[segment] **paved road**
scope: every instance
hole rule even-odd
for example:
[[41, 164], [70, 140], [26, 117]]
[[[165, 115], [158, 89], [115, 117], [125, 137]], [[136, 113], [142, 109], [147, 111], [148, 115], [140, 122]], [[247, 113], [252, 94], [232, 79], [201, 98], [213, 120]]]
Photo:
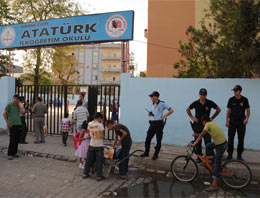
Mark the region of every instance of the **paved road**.
[[112, 175], [100, 182], [95, 181], [95, 175], [90, 178], [86, 179], [81, 178], [82, 171], [77, 167], [76, 163], [62, 161], [58, 160], [39, 157], [22, 156], [12, 161], [7, 160], [5, 154], [0, 151], [0, 198], [77, 198], [112, 197], [155, 197], [184, 197], [182, 196], [191, 197], [260, 197], [260, 188], [258, 183], [253, 184], [248, 188], [242, 191], [233, 191], [224, 187], [218, 191], [213, 193], [207, 193], [204, 191], [205, 187], [204, 182], [206, 181], [210, 182], [210, 177], [199, 177], [194, 183], [185, 183], [179, 182], [170, 177], [165, 176], [165, 174], [152, 173], [139, 171], [130, 171], [129, 176], [127, 180], [120, 180]]
[[82, 179], [81, 177], [82, 171], [77, 167], [76, 163], [67, 162], [51, 159], [37, 157], [21, 156], [21, 157], [11, 161], [7, 160], [4, 153], [0, 152], [0, 198], [66, 198], [101, 197], [121, 186], [128, 187], [127, 181], [137, 182], [137, 177], [130, 173], [129, 180], [119, 180], [113, 175], [106, 179], [100, 182], [96, 181], [95, 176], [87, 179]]

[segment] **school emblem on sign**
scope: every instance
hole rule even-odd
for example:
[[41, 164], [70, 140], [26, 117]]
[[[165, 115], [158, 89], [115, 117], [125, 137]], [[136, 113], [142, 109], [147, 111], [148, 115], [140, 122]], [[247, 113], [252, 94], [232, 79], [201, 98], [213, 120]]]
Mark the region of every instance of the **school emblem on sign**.
[[124, 16], [120, 15], [112, 15], [107, 21], [105, 26], [106, 32], [110, 37], [118, 37], [122, 36], [125, 32], [127, 28], [127, 22]]
[[241, 102], [240, 104], [241, 108], [243, 106], [243, 102]]
[[9, 46], [14, 42], [15, 38], [15, 32], [14, 28], [10, 27], [8, 27], [4, 29], [1, 34], [1, 43], [5, 46]]

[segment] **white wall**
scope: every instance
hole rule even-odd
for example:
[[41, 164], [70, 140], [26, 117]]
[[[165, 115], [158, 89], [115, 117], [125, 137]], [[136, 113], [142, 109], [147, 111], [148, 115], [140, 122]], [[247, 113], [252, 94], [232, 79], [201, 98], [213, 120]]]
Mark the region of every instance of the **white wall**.
[[[224, 130], [227, 138], [227, 129], [225, 125], [226, 107], [229, 97], [233, 96], [233, 91], [230, 90], [237, 84], [240, 84], [243, 89], [242, 95], [246, 96], [249, 100], [249, 103], [251, 107], [251, 116], [247, 128], [245, 140], [245, 148], [260, 149], [260, 120], [259, 122], [260, 114], [260, 79], [183, 79], [171, 78], [167, 79], [147, 78], [132, 78], [127, 74], [121, 74], [121, 94], [120, 98], [121, 114], [120, 122], [128, 127], [129, 127], [133, 140], [137, 142], [143, 142], [145, 139], [147, 130], [149, 126], [148, 122], [149, 120], [145, 108], [151, 109], [151, 101], [148, 95], [154, 90], [159, 91], [161, 95], [160, 99], [164, 101], [174, 109], [174, 113], [168, 119], [164, 132], [163, 143], [167, 144], [186, 145], [193, 138], [191, 137], [192, 131], [189, 122], [190, 120], [186, 113], [186, 109], [193, 101], [199, 99], [199, 94], [198, 93], [200, 88], [206, 88], [208, 91], [208, 99], [214, 100], [222, 110], [220, 114], [215, 120]], [[212, 112], [214, 114], [214, 108]]]
[[3, 114], [5, 107], [8, 103], [12, 102], [12, 98], [15, 93], [15, 78], [11, 77], [6, 77], [6, 76], [0, 79], [0, 128], [7, 128], [6, 123], [3, 117]]

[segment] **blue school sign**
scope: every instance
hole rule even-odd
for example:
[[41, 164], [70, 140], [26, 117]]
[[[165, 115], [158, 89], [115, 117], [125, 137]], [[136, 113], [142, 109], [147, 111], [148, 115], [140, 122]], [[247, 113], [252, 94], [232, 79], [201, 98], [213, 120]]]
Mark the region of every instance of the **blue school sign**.
[[110, 41], [124, 41], [133, 39], [133, 31], [134, 11], [123, 11], [121, 12], [116, 12], [100, 14], [88, 15], [54, 19], [47, 20], [28, 23], [24, 23], [5, 26], [0, 26], [0, 34], [1, 38], [0, 43], [0, 49], [25, 48], [40, 46], [75, 44], [84, 43], [94, 43]]

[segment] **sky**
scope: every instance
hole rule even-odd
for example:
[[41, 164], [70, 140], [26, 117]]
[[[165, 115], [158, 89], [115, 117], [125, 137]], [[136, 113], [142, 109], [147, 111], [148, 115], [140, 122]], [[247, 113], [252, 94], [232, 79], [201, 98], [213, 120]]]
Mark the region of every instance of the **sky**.
[[[135, 63], [137, 63], [137, 73], [146, 70], [147, 54], [147, 43], [146, 45], [147, 40], [144, 36], [144, 31], [147, 27], [148, 19], [148, 0], [92, 0], [74, 0], [81, 5], [83, 9], [89, 12], [88, 14], [102, 13], [107, 12], [119, 11], [130, 10], [134, 10], [135, 14], [134, 21], [134, 40], [130, 42], [130, 52], [134, 52]], [[21, 50], [15, 52], [16, 56], [14, 57], [18, 60], [17, 64], [21, 65], [22, 61], [21, 62], [23, 51]]]
[[144, 29], [147, 29], [148, 25], [148, 0], [93, 0], [76, 0], [83, 8], [84, 9], [90, 12], [90, 14], [99, 13], [110, 12], [115, 11], [134, 10], [135, 14], [134, 21], [134, 40], [130, 42], [130, 52], [134, 52], [135, 61], [137, 64], [137, 72], [146, 70], [147, 56], [147, 43], [146, 45], [147, 40], [144, 36]]

